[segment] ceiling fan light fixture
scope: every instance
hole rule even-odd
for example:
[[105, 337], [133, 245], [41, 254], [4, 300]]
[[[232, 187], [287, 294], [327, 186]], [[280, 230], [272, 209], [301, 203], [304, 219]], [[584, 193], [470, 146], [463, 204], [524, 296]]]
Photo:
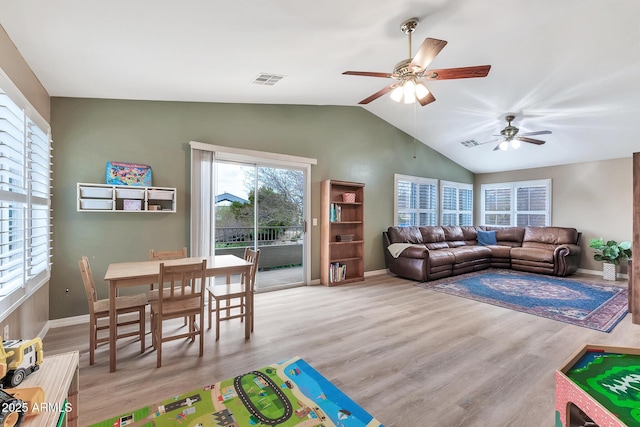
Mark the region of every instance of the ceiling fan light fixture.
[[514, 149], [518, 149], [521, 145], [520, 141], [516, 139], [513, 139], [511, 142], [511, 147]]
[[416, 101], [416, 85], [414, 81], [412, 80], [406, 80], [403, 85], [404, 91], [404, 103], [407, 104], [415, 103]]
[[425, 85], [421, 82], [416, 85], [415, 92], [416, 97], [420, 100], [427, 96], [429, 93], [429, 91]]
[[391, 99], [396, 102], [400, 102], [402, 100], [404, 93], [404, 88], [401, 86], [403, 85], [399, 85], [393, 89], [390, 95]]
[[509, 148], [509, 144], [507, 140], [503, 140], [499, 145], [499, 149], [503, 151], [505, 151]]

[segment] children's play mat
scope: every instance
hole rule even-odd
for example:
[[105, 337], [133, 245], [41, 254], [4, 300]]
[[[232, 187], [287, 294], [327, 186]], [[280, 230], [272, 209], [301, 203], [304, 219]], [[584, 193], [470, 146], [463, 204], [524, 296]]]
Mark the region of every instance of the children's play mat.
[[203, 388], [169, 398], [156, 404], [114, 417], [93, 425], [90, 427], [155, 427], [170, 426], [193, 427], [220, 426], [227, 427], [261, 426], [296, 427], [359, 427], [383, 427], [380, 423], [302, 359], [295, 357]]

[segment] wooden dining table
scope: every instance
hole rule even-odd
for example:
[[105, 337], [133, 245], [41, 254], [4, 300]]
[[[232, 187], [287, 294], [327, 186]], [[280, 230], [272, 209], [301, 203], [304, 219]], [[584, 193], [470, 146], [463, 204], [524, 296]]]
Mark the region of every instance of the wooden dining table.
[[[108, 267], [104, 278], [109, 284], [109, 346], [110, 372], [116, 372], [116, 343], [117, 329], [116, 303], [117, 290], [121, 288], [158, 283], [160, 264], [171, 265], [177, 265], [197, 263], [207, 259], [207, 268], [206, 273], [207, 277], [224, 276], [230, 277], [230, 275], [245, 273], [249, 276], [252, 263], [234, 255], [218, 255], [203, 257], [191, 257], [172, 260], [162, 260], [111, 263]], [[247, 288], [246, 302], [248, 315], [253, 316], [253, 299], [248, 285]], [[245, 320], [245, 337], [250, 339], [251, 329], [251, 317]]]

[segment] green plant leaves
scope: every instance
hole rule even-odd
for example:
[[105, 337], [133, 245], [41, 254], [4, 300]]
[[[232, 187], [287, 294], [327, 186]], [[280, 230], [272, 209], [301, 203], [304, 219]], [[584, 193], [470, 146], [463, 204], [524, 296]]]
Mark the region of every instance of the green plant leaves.
[[632, 254], [631, 249], [631, 242], [625, 241], [619, 243], [613, 240], [610, 240], [605, 243], [603, 238], [597, 239], [589, 239], [589, 247], [595, 249], [594, 260], [612, 263], [617, 265], [625, 259], [630, 258]]

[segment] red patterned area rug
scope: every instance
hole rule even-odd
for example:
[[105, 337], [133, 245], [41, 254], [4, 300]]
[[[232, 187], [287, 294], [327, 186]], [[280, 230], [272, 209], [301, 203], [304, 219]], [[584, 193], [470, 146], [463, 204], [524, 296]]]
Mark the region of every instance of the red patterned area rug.
[[604, 332], [610, 332], [614, 327], [628, 312], [628, 288], [613, 285], [609, 286], [582, 280], [506, 270], [490, 269], [417, 284], [419, 287], [479, 301], [563, 322]]

